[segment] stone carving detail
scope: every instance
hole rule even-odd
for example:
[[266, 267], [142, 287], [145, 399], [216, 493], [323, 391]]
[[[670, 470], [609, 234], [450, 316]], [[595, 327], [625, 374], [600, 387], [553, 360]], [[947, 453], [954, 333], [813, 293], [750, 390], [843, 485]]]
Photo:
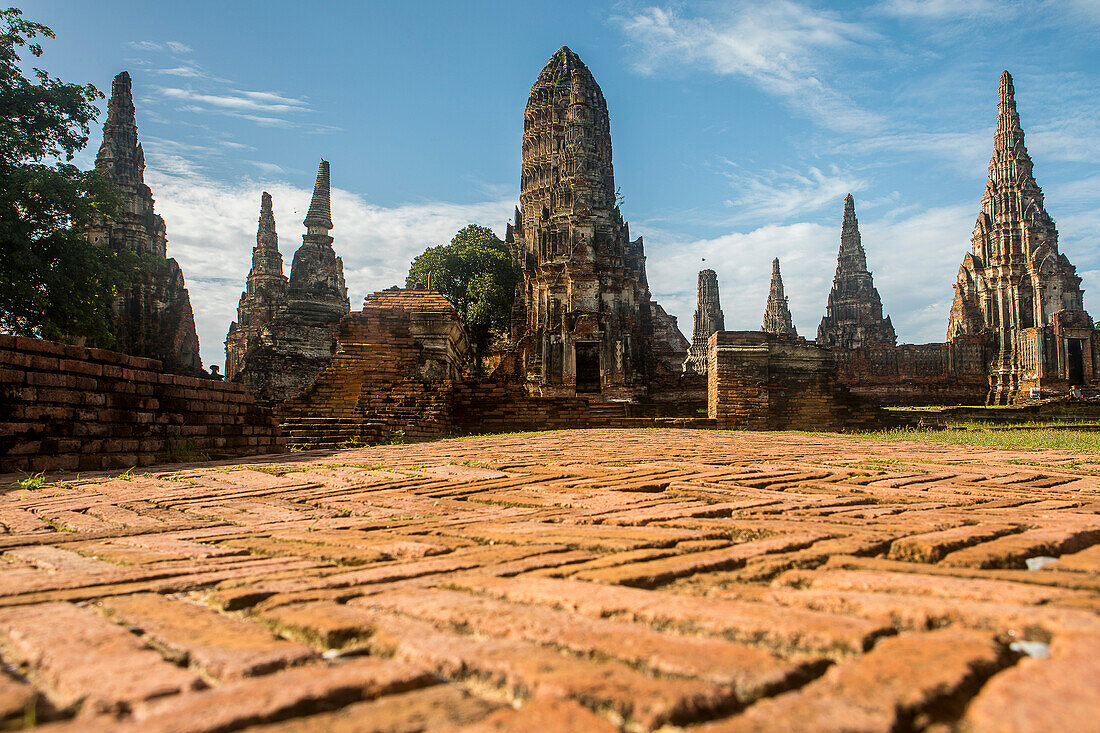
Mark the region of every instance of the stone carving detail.
[[523, 271], [522, 304], [515, 309], [513, 333], [521, 362], [520, 369], [534, 394], [565, 395], [580, 392], [627, 399], [641, 395], [659, 367], [669, 372], [679, 372], [687, 342], [666, 316], [656, 328], [677, 343], [662, 344], [662, 361], [658, 362], [653, 349], [655, 315], [646, 277], [642, 238], [632, 241], [616, 200], [608, 109], [602, 92], [586, 65], [568, 48], [562, 47], [551, 57], [531, 89], [524, 117], [520, 206], [506, 237]]
[[226, 378], [231, 379], [239, 372], [245, 357], [250, 348], [260, 344], [265, 331], [285, 312], [288, 302], [287, 294], [288, 282], [283, 270], [283, 260], [278, 248], [278, 241], [270, 194], [263, 191], [256, 244], [253, 250], [252, 265], [247, 278], [246, 289], [239, 300], [237, 320], [231, 324], [226, 343]]
[[231, 327], [227, 340], [227, 374], [232, 370], [231, 378], [246, 384], [259, 401], [266, 403], [280, 402], [298, 394], [310, 386], [319, 372], [329, 364], [336, 346], [335, 333], [340, 319], [351, 311], [341, 261], [333, 249], [329, 162], [321, 160], [311, 203], [304, 222], [306, 229], [302, 244], [294, 255], [290, 278], [285, 287], [285, 306], [282, 293], [282, 259], [278, 254], [273, 217], [268, 220], [269, 196], [263, 200], [260, 223], [248, 285], [240, 303], [247, 311], [238, 310], [238, 323]]
[[127, 354], [160, 360], [167, 371], [197, 376], [204, 375], [192, 309], [181, 269], [176, 261], [166, 256], [166, 227], [163, 219], [155, 213], [151, 191], [144, 181], [144, 153], [138, 138], [130, 75], [124, 71], [114, 77], [102, 142], [96, 161], [96, 171], [116, 184], [123, 197], [122, 211], [115, 219], [98, 218], [88, 231], [89, 241], [94, 245], [112, 244], [124, 247], [142, 256], [141, 271], [125, 291], [120, 294], [113, 305], [111, 328], [115, 341], [112, 348]]
[[694, 314], [694, 325], [691, 345], [683, 365], [683, 372], [692, 372], [703, 375], [707, 374], [708, 352], [708, 340], [713, 333], [724, 330], [724, 316], [720, 306], [719, 289], [717, 275], [714, 270], [705, 269], [698, 272], [697, 307]]
[[971, 251], [965, 255], [958, 274], [948, 328], [949, 341], [969, 335], [983, 335], [991, 346], [990, 401], [1001, 403], [1012, 401], [1021, 389], [1049, 379], [1063, 380], [1071, 384], [1089, 383], [1100, 370], [1094, 355], [1100, 342], [1090, 317], [1083, 311], [1083, 292], [1075, 268], [1058, 248], [1058, 233], [1053, 220], [1044, 208], [1044, 196], [1033, 175], [1033, 163], [1024, 144], [1024, 135], [1016, 107], [1012, 76], [1005, 70], [1000, 79], [998, 116], [988, 180], [971, 240]]
[[772, 265], [772, 272], [769, 295], [763, 320], [762, 331], [773, 334], [797, 337], [797, 333], [788, 306], [788, 300], [784, 293], [784, 288], [780, 271], [780, 259], [774, 258]]
[[817, 343], [823, 346], [853, 349], [883, 345], [896, 346], [896, 335], [889, 316], [883, 317], [881, 299], [868, 269], [855, 212], [853, 196], [849, 193], [844, 202], [844, 215], [837, 267], [825, 314], [818, 328]]

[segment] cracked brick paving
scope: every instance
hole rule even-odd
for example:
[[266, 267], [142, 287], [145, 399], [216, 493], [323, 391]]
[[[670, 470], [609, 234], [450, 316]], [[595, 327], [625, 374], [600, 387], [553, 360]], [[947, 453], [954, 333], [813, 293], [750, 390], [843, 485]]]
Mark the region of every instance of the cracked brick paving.
[[810, 435], [674, 430], [576, 430], [264, 457], [244, 464], [154, 469], [150, 474], [87, 478], [0, 494], [0, 658], [0, 719], [11, 728], [34, 722], [44, 731], [552, 731], [935, 730], [1096, 730], [1100, 698], [1100, 457], [1058, 451], [998, 450]]

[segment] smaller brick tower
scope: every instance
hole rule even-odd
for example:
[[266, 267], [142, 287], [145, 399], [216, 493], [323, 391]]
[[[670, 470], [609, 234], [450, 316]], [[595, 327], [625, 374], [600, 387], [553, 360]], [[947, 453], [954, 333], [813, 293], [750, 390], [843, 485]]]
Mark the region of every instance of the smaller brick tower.
[[718, 280], [715, 270], [705, 269], [698, 273], [697, 307], [694, 314], [694, 326], [691, 345], [687, 357], [683, 363], [683, 372], [688, 373], [706, 374], [708, 359], [708, 340], [713, 333], [724, 330], [724, 317], [720, 305]]
[[231, 379], [238, 372], [249, 349], [259, 343], [263, 332], [286, 309], [288, 282], [283, 270], [283, 260], [278, 248], [278, 241], [270, 194], [263, 191], [256, 243], [252, 255], [252, 266], [247, 278], [246, 289], [239, 300], [237, 320], [231, 324], [226, 341], [226, 378]]
[[303, 242], [294, 255], [288, 289], [291, 314], [315, 322], [335, 323], [351, 310], [343, 273], [342, 262], [332, 247], [333, 239], [328, 233], [332, 228], [330, 194], [330, 166], [328, 161], [321, 160], [311, 202], [304, 223], [307, 229]]
[[781, 275], [779, 258], [774, 258], [772, 265], [772, 272], [769, 295], [763, 320], [762, 331], [783, 336], [798, 337], [789, 309], [788, 300], [784, 293], [784, 288]]
[[823, 346], [853, 349], [874, 346], [896, 346], [896, 335], [889, 316], [883, 317], [881, 299], [867, 266], [866, 255], [862, 244], [852, 195], [848, 194], [844, 202], [844, 215], [838, 261], [833, 286], [828, 298], [827, 310], [818, 329], [817, 343]]
[[[336, 349], [336, 331], [341, 319], [351, 311], [341, 261], [333, 249], [329, 162], [321, 160], [311, 201], [304, 223], [307, 231], [294, 257], [289, 280], [282, 295], [282, 261], [278, 253], [273, 220], [262, 211], [253, 264], [257, 288], [263, 283], [263, 291], [251, 300], [247, 291], [242, 298], [242, 306], [248, 299], [250, 309], [247, 329], [250, 336], [245, 349], [233, 365], [230, 354], [233, 329], [227, 338], [227, 372], [233, 380], [244, 383], [260, 403], [277, 403], [295, 396], [312, 385], [318, 373], [329, 364]], [[249, 288], [253, 288], [253, 274], [249, 274]], [[242, 325], [246, 316], [239, 311]]]

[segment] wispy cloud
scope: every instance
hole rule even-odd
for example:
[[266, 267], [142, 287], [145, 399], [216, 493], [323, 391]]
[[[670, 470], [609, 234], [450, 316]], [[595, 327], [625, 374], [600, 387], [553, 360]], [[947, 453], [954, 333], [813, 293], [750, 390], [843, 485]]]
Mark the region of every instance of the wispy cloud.
[[126, 44], [137, 50], [149, 52], [169, 52], [176, 55], [181, 55], [189, 53], [193, 50], [190, 46], [184, 43], [177, 41], [158, 42], [149, 40], [141, 40], [139, 41], [132, 41]]
[[[191, 52], [191, 48], [185, 44], [174, 41], [163, 43], [148, 41], [130, 42], [131, 47], [156, 57], [159, 67], [152, 70], [155, 74], [174, 78], [172, 83], [153, 86], [154, 102], [168, 107], [175, 113], [206, 115], [218, 114], [245, 120], [263, 127], [295, 129], [310, 133], [325, 133], [340, 129], [329, 125], [314, 122], [310, 119], [317, 114], [306, 98], [291, 96], [275, 90], [246, 90], [231, 80], [213, 74], [191, 59], [178, 60], [177, 55]], [[156, 104], [148, 106], [146, 113], [156, 114]]]
[[866, 41], [875, 37], [873, 30], [841, 19], [838, 15], [785, 0], [765, 2], [743, 0], [726, 9], [715, 10], [712, 17], [688, 16], [675, 7], [651, 6], [629, 15], [613, 17], [635, 52], [634, 68], [645, 75], [683, 67], [701, 67], [712, 73], [740, 77], [787, 102], [796, 112], [809, 115], [828, 127], [845, 130], [870, 130], [882, 125], [882, 116], [861, 107], [826, 80], [830, 70], [825, 55], [857, 50]]
[[221, 94], [211, 94], [175, 87], [161, 87], [157, 90], [165, 97], [185, 103], [188, 109], [199, 109], [211, 107], [242, 112], [261, 113], [267, 115], [275, 115], [289, 113], [298, 113], [311, 111], [307, 101], [288, 97], [272, 92], [260, 92], [231, 89]]
[[803, 218], [843, 199], [846, 194], [865, 189], [867, 182], [850, 172], [831, 166], [825, 170], [813, 166], [804, 172], [791, 168], [750, 172], [730, 161], [726, 161], [729, 167], [723, 174], [731, 180], [736, 195], [726, 203], [735, 209], [730, 221], [787, 221], [794, 217]]
[[875, 9], [887, 15], [908, 19], [938, 20], [998, 16], [1002, 17], [1014, 13], [1020, 3], [998, 0], [967, 0], [963, 2], [956, 0], [886, 0], [877, 5]]

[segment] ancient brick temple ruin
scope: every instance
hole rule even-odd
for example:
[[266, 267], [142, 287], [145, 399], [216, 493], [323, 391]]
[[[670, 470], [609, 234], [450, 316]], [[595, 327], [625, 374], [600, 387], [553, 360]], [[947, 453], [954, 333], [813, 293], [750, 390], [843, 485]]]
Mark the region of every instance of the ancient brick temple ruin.
[[335, 332], [340, 319], [351, 311], [341, 261], [333, 249], [329, 162], [321, 160], [311, 203], [304, 221], [307, 231], [293, 259], [289, 281], [284, 278], [269, 196], [264, 195], [252, 267], [238, 310], [238, 320], [232, 324], [226, 341], [227, 377], [246, 385], [259, 401], [267, 404], [281, 402], [306, 390], [331, 360], [336, 347]]
[[[514, 334], [521, 372], [533, 394], [570, 396], [580, 394], [602, 399], [635, 399], [646, 395], [650, 382], [661, 373], [677, 373], [689, 345], [667, 315], [652, 301], [646, 277], [643, 239], [631, 240], [616, 199], [608, 108], [602, 92], [588, 68], [570, 48], [562, 47], [551, 57], [531, 89], [524, 118], [520, 207], [506, 237], [523, 269], [523, 285]], [[656, 332], [664, 342], [655, 348]]]
[[825, 314], [818, 328], [817, 343], [827, 347], [857, 348], [881, 346], [893, 346], [896, 342], [896, 335], [889, 316], [883, 317], [881, 299], [867, 268], [866, 256], [862, 243], [852, 195], [848, 194], [844, 202], [844, 216], [837, 267]]
[[697, 307], [694, 313], [694, 325], [691, 345], [683, 365], [683, 371], [706, 375], [707, 371], [708, 357], [708, 341], [713, 333], [724, 330], [724, 316], [720, 306], [719, 288], [716, 271], [705, 268], [698, 273], [697, 300]]
[[88, 238], [93, 245], [110, 245], [130, 250], [141, 257], [140, 270], [136, 278], [118, 297], [113, 305], [110, 328], [114, 339], [113, 348], [126, 354], [159, 360], [168, 371], [197, 376], [204, 374], [191, 304], [182, 271], [175, 260], [167, 257], [166, 229], [164, 221], [155, 211], [151, 190], [144, 182], [144, 153], [138, 138], [130, 75], [125, 70], [114, 78], [103, 133], [103, 140], [96, 159], [95, 171], [115, 183], [124, 198], [121, 212], [114, 218], [99, 217], [89, 229]]
[[768, 297], [761, 330], [767, 333], [783, 336], [798, 337], [789, 309], [788, 300], [784, 292], [779, 259], [775, 257], [772, 264], [772, 273]]
[[1053, 220], [1045, 210], [1043, 194], [1033, 175], [1033, 164], [1024, 143], [1024, 135], [1016, 107], [1012, 77], [1006, 70], [1001, 76], [999, 109], [988, 181], [971, 241], [972, 249], [965, 256], [958, 275], [948, 331], [950, 341], [973, 335], [985, 341], [991, 353], [990, 375], [990, 401], [1005, 404], [1031, 388], [1062, 391], [1071, 386], [1100, 383], [1100, 334], [1083, 308], [1083, 292], [1075, 268], [1058, 249], [1058, 233]]

